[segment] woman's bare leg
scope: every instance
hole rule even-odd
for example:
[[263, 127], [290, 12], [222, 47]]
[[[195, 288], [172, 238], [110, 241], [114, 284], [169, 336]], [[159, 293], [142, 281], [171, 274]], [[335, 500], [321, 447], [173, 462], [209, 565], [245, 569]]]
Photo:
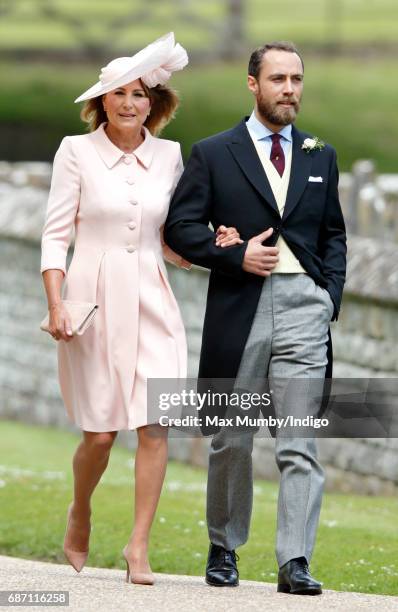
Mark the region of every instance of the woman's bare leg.
[[83, 431], [83, 438], [76, 451], [73, 460], [74, 484], [74, 499], [71, 511], [71, 517], [67, 537], [66, 546], [73, 550], [80, 551], [87, 551], [90, 532], [91, 497], [98, 483], [108, 464], [111, 449], [118, 432], [103, 432], [99, 433]]
[[126, 552], [133, 570], [137, 572], [150, 572], [148, 557], [148, 547], [150, 530], [157, 507], [166, 471], [168, 454], [168, 448], [167, 429], [158, 425], [148, 425], [137, 430], [138, 438], [138, 446], [135, 459], [135, 508], [134, 527], [126, 548]]

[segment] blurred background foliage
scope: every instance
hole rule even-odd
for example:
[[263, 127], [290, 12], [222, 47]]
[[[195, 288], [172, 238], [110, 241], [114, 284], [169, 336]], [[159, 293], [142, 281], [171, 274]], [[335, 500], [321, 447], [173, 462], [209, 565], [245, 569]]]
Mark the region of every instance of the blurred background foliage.
[[397, 95], [396, 66], [398, 5], [395, 0], [250, 0], [150, 0], [0, 0], [0, 70], [3, 86], [0, 91], [0, 160], [50, 160], [64, 134], [81, 133], [84, 129], [79, 118], [79, 107], [72, 102], [83, 91], [97, 81], [100, 68], [117, 55], [130, 55], [167, 31], [173, 30], [178, 41], [186, 47], [191, 59], [190, 67], [173, 76], [172, 83], [180, 92], [182, 103], [176, 118], [162, 135], [181, 141], [185, 155], [189, 154], [192, 142], [215, 132], [228, 128], [252, 110], [252, 100], [246, 88], [247, 61], [252, 49], [266, 41], [278, 39], [294, 40], [305, 57], [305, 92], [298, 126], [330, 142], [337, 148], [341, 169], [347, 170], [357, 158], [374, 158], [379, 172], [395, 172], [398, 131], [393, 102]]

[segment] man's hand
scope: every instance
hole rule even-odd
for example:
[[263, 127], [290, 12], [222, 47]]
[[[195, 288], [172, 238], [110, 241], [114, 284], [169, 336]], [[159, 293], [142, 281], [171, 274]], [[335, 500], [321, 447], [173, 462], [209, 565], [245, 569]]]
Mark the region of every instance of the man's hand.
[[261, 243], [271, 236], [273, 232], [273, 228], [269, 228], [269, 229], [256, 236], [249, 240], [247, 248], [244, 257], [242, 267], [247, 272], [265, 277], [269, 276], [279, 260], [279, 249], [276, 247], [265, 247]]

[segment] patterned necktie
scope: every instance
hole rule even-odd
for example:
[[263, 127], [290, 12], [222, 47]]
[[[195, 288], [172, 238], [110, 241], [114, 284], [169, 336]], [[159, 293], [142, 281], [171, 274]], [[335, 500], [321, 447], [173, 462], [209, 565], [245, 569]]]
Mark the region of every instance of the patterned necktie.
[[271, 137], [272, 142], [272, 146], [271, 150], [270, 159], [281, 177], [282, 177], [285, 167], [285, 158], [283, 150], [280, 141], [281, 137], [280, 134], [273, 134]]

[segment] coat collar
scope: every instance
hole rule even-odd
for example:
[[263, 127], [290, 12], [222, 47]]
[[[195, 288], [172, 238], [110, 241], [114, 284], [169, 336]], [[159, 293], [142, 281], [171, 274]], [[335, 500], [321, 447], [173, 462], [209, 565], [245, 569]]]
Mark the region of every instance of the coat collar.
[[[246, 126], [247, 116], [234, 128], [232, 129], [230, 142], [227, 144], [232, 154], [248, 179], [256, 189], [279, 216], [279, 210], [272, 190], [252, 140]], [[286, 201], [283, 216], [284, 220], [290, 214], [298, 202], [307, 184], [311, 169], [312, 157], [302, 150], [301, 146], [305, 137], [295, 126], [292, 126], [292, 136], [293, 140], [291, 173]]]
[[122, 158], [129, 155], [134, 155], [146, 169], [149, 167], [152, 160], [156, 140], [145, 126], [143, 127], [145, 134], [145, 138], [142, 144], [138, 147], [130, 154], [126, 154], [113, 143], [106, 134], [105, 129], [106, 123], [102, 123], [95, 131], [90, 134], [96, 149], [102, 159], [108, 168], [111, 168]]
[[290, 179], [283, 216], [285, 220], [298, 203], [305, 189], [308, 184], [308, 180], [311, 173], [312, 159], [312, 155], [305, 152], [302, 148], [303, 141], [307, 135], [305, 135], [292, 125], [293, 146], [292, 151], [292, 161]]
[[278, 207], [272, 190], [254, 145], [247, 128], [246, 123], [249, 117], [246, 117], [232, 130], [231, 141], [227, 144], [232, 154], [249, 181], [254, 187], [273, 209], [279, 217], [280, 216]]

